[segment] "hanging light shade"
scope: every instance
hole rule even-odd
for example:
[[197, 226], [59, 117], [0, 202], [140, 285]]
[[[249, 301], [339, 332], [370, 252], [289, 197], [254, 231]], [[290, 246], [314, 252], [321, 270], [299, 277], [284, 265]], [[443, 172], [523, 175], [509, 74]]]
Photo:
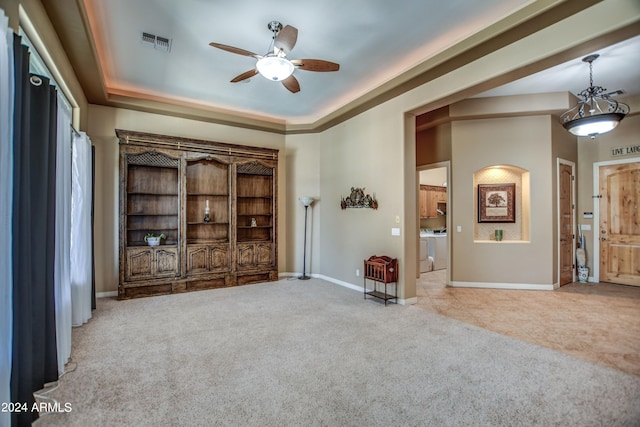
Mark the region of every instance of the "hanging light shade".
[[629, 107], [626, 103], [619, 102], [609, 97], [605, 88], [593, 85], [593, 62], [600, 56], [597, 54], [592, 54], [581, 60], [589, 64], [590, 74], [590, 87], [582, 91], [577, 95], [580, 99], [574, 107], [560, 115], [560, 121], [567, 130], [574, 135], [579, 136], [588, 136], [593, 139], [597, 135], [605, 133], [614, 129], [618, 124], [629, 112]]

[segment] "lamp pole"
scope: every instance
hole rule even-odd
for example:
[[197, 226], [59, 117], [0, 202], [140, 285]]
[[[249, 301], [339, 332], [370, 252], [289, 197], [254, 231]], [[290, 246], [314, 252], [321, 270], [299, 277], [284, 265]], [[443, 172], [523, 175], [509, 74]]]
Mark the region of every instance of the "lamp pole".
[[308, 280], [311, 278], [306, 275], [306, 258], [307, 236], [307, 224], [308, 210], [309, 206], [313, 203], [314, 199], [311, 197], [304, 196], [299, 198], [300, 202], [304, 205], [305, 211], [305, 215], [304, 222], [305, 220], [304, 232], [304, 236], [303, 259], [303, 275], [297, 278], [300, 280]]

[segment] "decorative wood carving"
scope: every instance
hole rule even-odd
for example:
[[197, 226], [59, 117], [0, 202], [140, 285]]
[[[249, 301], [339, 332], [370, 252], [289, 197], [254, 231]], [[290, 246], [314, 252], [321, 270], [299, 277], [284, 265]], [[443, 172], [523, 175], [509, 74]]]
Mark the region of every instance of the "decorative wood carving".
[[341, 199], [341, 209], [352, 208], [367, 208], [378, 209], [378, 203], [375, 197], [375, 192], [373, 196], [364, 193], [365, 188], [357, 188], [351, 187], [350, 195]]

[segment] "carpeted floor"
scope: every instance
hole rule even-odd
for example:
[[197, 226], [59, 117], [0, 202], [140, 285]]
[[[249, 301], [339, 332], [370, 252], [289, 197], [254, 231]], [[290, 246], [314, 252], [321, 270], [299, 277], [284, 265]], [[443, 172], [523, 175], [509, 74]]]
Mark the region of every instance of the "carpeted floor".
[[194, 425], [275, 426], [289, 425], [352, 426], [428, 425], [433, 426], [489, 425], [634, 426], [640, 425], [640, 378], [486, 330], [415, 307], [382, 304], [372, 299], [363, 300], [362, 294], [315, 278], [309, 281], [287, 280], [255, 285], [125, 301], [100, 299], [92, 321], [74, 331], [71, 369], [48, 395], [62, 404], [70, 403], [72, 412], [42, 415], [36, 426], [171, 426]]

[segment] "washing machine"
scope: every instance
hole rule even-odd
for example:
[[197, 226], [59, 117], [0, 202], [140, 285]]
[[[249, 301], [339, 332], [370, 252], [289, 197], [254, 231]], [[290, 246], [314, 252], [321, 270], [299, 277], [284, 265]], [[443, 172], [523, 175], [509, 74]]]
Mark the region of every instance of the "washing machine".
[[429, 272], [433, 270], [433, 258], [429, 254], [429, 238], [425, 237], [420, 237], [420, 249], [419, 253], [420, 257], [420, 272], [422, 273]]

